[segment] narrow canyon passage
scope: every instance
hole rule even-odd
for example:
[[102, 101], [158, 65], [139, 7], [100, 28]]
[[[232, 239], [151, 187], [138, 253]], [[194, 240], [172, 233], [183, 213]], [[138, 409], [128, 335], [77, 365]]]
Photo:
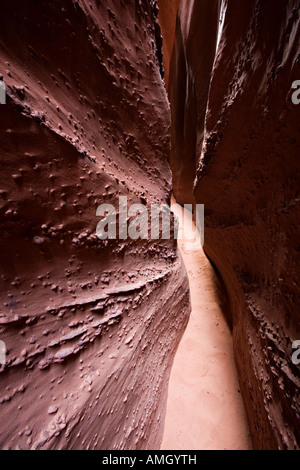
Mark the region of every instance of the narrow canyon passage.
[[[0, 20], [0, 359], [0, 450], [92, 450], [127, 451], [185, 450], [212, 449], [300, 450], [300, 289], [299, 276], [300, 254], [299, 142], [300, 128], [300, 0], [291, 0], [81, 0], [45, 1], [2, 0]], [[179, 243], [164, 230], [171, 228], [168, 207], [172, 192], [178, 203], [205, 206], [205, 250], [192, 250], [188, 235]]]
[[[189, 231], [185, 229], [186, 238], [178, 241], [181, 254], [188, 273], [190, 287], [192, 310], [188, 325], [175, 357], [170, 378], [165, 426], [161, 450], [212, 450], [225, 449], [240, 450], [251, 449], [248, 426], [239, 386], [233, 354], [232, 336], [222, 312], [223, 297], [218, 280], [210, 263], [201, 249], [197, 251], [190, 250]], [[180, 206], [176, 205], [175, 213], [181, 210]]]

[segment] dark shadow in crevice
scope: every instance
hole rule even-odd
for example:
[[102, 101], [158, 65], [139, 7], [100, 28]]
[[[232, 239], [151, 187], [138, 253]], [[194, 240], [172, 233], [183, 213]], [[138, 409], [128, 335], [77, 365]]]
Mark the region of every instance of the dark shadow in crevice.
[[224, 281], [218, 269], [214, 263], [208, 255], [204, 252], [211, 265], [213, 268], [215, 275], [214, 279], [216, 288], [216, 294], [218, 298], [218, 302], [220, 306], [223, 313], [225, 319], [232, 333], [233, 330], [233, 322], [230, 302], [226, 286]]

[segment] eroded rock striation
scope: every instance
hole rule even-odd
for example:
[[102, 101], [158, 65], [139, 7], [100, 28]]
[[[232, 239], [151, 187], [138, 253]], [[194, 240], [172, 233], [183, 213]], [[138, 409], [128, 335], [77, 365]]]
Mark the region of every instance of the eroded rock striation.
[[224, 280], [230, 299], [236, 361], [243, 395], [255, 448], [269, 449], [293, 449], [300, 447], [300, 403], [299, 399], [300, 367], [292, 362], [292, 343], [300, 338], [299, 309], [299, 141], [299, 107], [291, 101], [293, 81], [300, 80], [300, 55], [299, 0], [253, 0], [245, 2], [230, 0], [219, 2], [211, 0], [183, 1], [179, 5], [175, 42], [170, 73], [169, 90], [173, 117], [171, 165], [174, 173], [174, 191], [178, 201], [182, 203], [194, 201], [205, 204], [205, 250]]
[[99, 240], [96, 235], [97, 207], [104, 202], [119, 208], [119, 196], [127, 196], [128, 203], [161, 204], [169, 202], [171, 190], [171, 173], [167, 163], [170, 149], [168, 100], [161, 76], [162, 70], [156, 2], [132, 0], [46, 1], [6, 0], [1, 3], [0, 32], [0, 71], [7, 86], [7, 105], [0, 105], [1, 165], [0, 202], [0, 261], [1, 265], [0, 294], [0, 340], [5, 342], [7, 350], [6, 365], [0, 373], [0, 448], [5, 449], [156, 449], [161, 439], [170, 366], [190, 310], [187, 277], [173, 240]]

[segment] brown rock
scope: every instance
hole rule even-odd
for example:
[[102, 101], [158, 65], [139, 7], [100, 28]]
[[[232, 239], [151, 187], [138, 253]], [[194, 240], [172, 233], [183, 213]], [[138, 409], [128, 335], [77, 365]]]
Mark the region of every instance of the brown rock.
[[[291, 102], [292, 83], [300, 78], [299, 57], [300, 50], [299, 1], [274, 2], [270, 0], [242, 2], [231, 0], [223, 2], [227, 7], [218, 49], [215, 55], [218, 22], [217, 2], [181, 2], [177, 23], [175, 48], [171, 67], [169, 87], [173, 119], [171, 164], [174, 172], [175, 193], [180, 203], [193, 199], [193, 183], [195, 175], [194, 195], [196, 203], [205, 203], [205, 251], [217, 268], [225, 283], [230, 299], [235, 352], [241, 387], [251, 429], [254, 446], [260, 449], [294, 449], [300, 446], [299, 366], [292, 363], [292, 343], [300, 337], [299, 312], [299, 173], [299, 108]], [[206, 27], [205, 41], [202, 29]]]
[[[161, 440], [168, 379], [173, 356], [189, 314], [188, 281], [174, 241], [126, 240], [101, 241], [95, 235], [98, 222], [96, 211], [100, 203], [109, 203], [119, 208], [119, 195], [128, 197], [129, 203], [169, 203], [171, 191], [171, 173], [167, 163], [170, 149], [168, 100], [161, 76], [156, 44], [158, 32], [153, 2], [96, 0], [57, 2], [32, 2], [12, 0], [1, 5], [0, 30], [0, 69], [5, 71], [9, 60], [10, 75], [6, 76], [7, 104], [0, 106], [1, 161], [0, 248], [1, 271], [0, 294], [2, 317], [0, 337], [7, 344], [7, 362], [1, 374], [1, 415], [0, 448], [43, 449], [158, 449]], [[30, 439], [18, 436], [26, 424], [31, 430]], [[18, 393], [19, 384], [24, 384], [24, 393]], [[52, 401], [60, 411], [54, 415]], [[25, 91], [20, 98], [20, 85]]]

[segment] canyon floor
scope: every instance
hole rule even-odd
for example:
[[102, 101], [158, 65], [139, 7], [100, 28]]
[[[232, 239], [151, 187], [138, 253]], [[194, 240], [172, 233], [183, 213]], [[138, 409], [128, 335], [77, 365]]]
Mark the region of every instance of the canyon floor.
[[[247, 421], [238, 381], [234, 358], [231, 332], [223, 313], [226, 301], [217, 277], [211, 265], [200, 246], [198, 250], [191, 250], [190, 233], [185, 227], [183, 239], [178, 241], [181, 254], [188, 273], [190, 287], [192, 310], [189, 322], [175, 357], [170, 379], [164, 434], [161, 449], [166, 450], [243, 450], [252, 449]], [[179, 205], [174, 207], [175, 215], [181, 210]]]

